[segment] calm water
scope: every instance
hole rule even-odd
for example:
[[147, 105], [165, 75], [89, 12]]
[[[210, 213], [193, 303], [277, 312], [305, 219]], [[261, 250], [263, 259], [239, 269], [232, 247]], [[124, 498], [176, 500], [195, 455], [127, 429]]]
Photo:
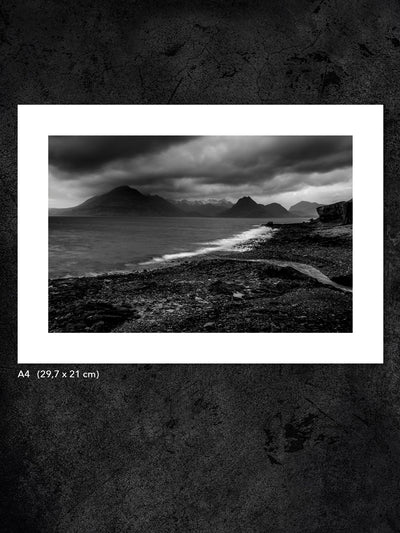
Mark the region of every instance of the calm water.
[[[235, 250], [239, 252], [248, 249], [249, 242], [255, 239], [269, 239], [272, 230], [260, 226], [266, 219], [178, 218], [67, 217], [49, 217], [49, 278], [69, 276], [93, 275], [108, 272], [127, 272], [140, 269], [171, 260], [205, 254], [217, 251]], [[295, 222], [303, 219], [272, 219], [280, 223]]]

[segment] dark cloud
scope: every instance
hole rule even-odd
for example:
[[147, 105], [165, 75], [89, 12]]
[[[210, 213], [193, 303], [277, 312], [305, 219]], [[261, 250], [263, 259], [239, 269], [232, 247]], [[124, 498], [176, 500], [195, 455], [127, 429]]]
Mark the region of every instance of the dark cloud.
[[273, 179], [276, 176], [289, 173], [294, 174], [328, 173], [334, 170], [351, 166], [352, 162], [352, 148], [351, 137], [310, 137], [306, 138], [292, 137], [275, 138], [269, 147], [259, 147], [253, 151], [251, 145], [248, 151], [234, 150], [222, 159], [210, 164], [205, 161], [200, 164], [195, 160], [181, 161], [179, 165], [166, 165], [161, 168], [156, 168], [149, 174], [138, 171], [135, 175], [135, 182], [144, 186], [154, 181], [164, 185], [167, 181], [191, 177], [205, 184], [213, 184], [217, 183], [233, 185], [244, 183], [252, 183]]
[[351, 187], [352, 138], [348, 136], [248, 136], [158, 137], [49, 137], [50, 191], [55, 205], [61, 205], [63, 195], [69, 204], [99, 193], [120, 185], [131, 185], [146, 193], [155, 193], [169, 197], [193, 198], [224, 197], [235, 199], [243, 193], [256, 195], [260, 201], [298, 192], [319, 188], [334, 196], [332, 191]]
[[188, 142], [196, 137], [180, 136], [110, 136], [50, 136], [49, 141], [49, 164], [65, 172], [78, 173], [87, 173], [95, 171], [114, 161], [130, 159], [138, 156], [162, 151], [175, 144]]

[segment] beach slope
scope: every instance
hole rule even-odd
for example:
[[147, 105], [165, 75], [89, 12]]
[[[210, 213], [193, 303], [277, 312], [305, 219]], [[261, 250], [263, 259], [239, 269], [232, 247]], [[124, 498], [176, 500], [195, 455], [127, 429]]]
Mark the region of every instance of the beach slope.
[[255, 241], [251, 249], [241, 253], [231, 252], [208, 255], [181, 262], [165, 263], [162, 268], [124, 274], [49, 280], [49, 332], [333, 332], [352, 332], [352, 225], [288, 224], [274, 226], [273, 238], [263, 241]]

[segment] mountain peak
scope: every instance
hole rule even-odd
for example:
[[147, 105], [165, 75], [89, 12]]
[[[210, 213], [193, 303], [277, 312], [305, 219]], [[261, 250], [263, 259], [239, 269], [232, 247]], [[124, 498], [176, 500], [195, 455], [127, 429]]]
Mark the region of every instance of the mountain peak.
[[314, 217], [318, 215], [316, 209], [322, 205], [316, 202], [301, 201], [290, 207], [289, 212], [294, 216], [309, 217], [307, 216]]
[[127, 185], [123, 185], [118, 187], [117, 187], [111, 190], [110, 192], [119, 191], [126, 191], [131, 190], [131, 187]]
[[220, 216], [225, 217], [259, 218], [269, 217], [280, 218], [288, 217], [289, 215], [288, 211], [282, 206], [280, 204], [274, 203], [266, 206], [255, 202], [251, 197], [247, 196], [239, 199], [236, 204], [229, 209], [223, 212]]
[[77, 206], [63, 210], [64, 216], [163, 216], [183, 216], [183, 212], [177, 207], [166, 200], [158, 196], [144, 195], [139, 191], [126, 185], [122, 185], [113, 189], [106, 193], [92, 197], [81, 204]]
[[236, 205], [245, 206], [255, 206], [258, 204], [250, 197], [248, 196], [240, 198], [237, 202]]
[[133, 188], [127, 185], [121, 185], [123, 186], [119, 186], [109, 191], [107, 194], [121, 193], [124, 194], [138, 194], [142, 195], [142, 193], [136, 189]]
[[110, 198], [121, 199], [126, 199], [124, 200], [130, 199], [147, 197], [139, 191], [127, 185], [123, 185], [115, 188], [105, 193], [103, 196]]

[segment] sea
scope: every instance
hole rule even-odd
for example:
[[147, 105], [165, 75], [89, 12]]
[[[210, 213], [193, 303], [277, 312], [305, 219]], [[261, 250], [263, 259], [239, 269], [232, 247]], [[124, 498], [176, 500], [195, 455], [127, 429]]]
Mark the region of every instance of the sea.
[[[220, 252], [242, 252], [249, 249], [256, 240], [267, 240], [274, 234], [271, 229], [261, 225], [267, 223], [266, 219], [233, 218], [159, 217], [59, 217], [49, 217], [49, 278], [93, 276], [105, 273], [125, 273], [159, 266], [172, 261]], [[277, 223], [291, 223], [306, 220], [297, 218], [267, 219]]]

